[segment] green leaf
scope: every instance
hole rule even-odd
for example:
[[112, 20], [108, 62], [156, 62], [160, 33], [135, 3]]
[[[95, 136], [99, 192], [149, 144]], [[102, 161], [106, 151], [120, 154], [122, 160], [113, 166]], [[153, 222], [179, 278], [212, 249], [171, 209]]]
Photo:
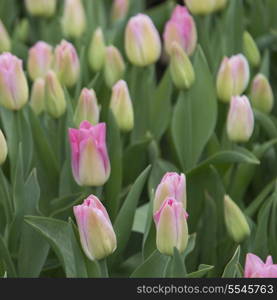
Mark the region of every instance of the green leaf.
[[133, 278], [159, 278], [163, 277], [164, 272], [167, 265], [170, 259], [171, 258], [162, 254], [157, 250], [155, 250], [152, 254], [152, 255], [147, 258], [131, 275], [130, 277]]
[[277, 138], [277, 129], [274, 123], [268, 115], [259, 111], [255, 110], [254, 109], [255, 118], [260, 124], [268, 136], [268, 137], [273, 139], [276, 138]]
[[11, 258], [10, 253], [3, 239], [0, 234], [0, 256], [4, 261], [5, 266], [7, 273], [7, 277], [17, 277], [17, 276], [16, 272], [15, 267]]
[[152, 166], [148, 166], [141, 174], [137, 179], [133, 185], [118, 214], [114, 224], [114, 227], [117, 238], [117, 249], [115, 255], [121, 254], [126, 246], [130, 236], [136, 208], [146, 180]]
[[132, 231], [135, 231], [140, 233], [144, 233], [145, 227], [146, 226], [147, 218], [149, 207], [149, 203], [147, 203], [143, 205], [136, 209], [133, 226], [132, 227]]
[[214, 266], [204, 264], [200, 264], [198, 269], [199, 270], [188, 274], [187, 275], [186, 277], [189, 278], [200, 278], [204, 277], [207, 273], [213, 269], [214, 269]]
[[213, 79], [206, 60], [201, 48], [199, 47], [194, 59], [194, 67], [196, 74], [196, 81], [187, 93], [180, 92], [177, 104], [175, 107], [173, 115], [172, 130], [173, 139], [180, 163], [184, 171], [191, 169], [195, 166], [199, 159], [207, 142], [213, 133], [216, 124], [217, 114], [217, 103]]
[[184, 258], [183, 257], [175, 247], [174, 249], [174, 253], [172, 263], [172, 274], [171, 272], [172, 277], [177, 278], [183, 278], [187, 274], [184, 262]]
[[237, 268], [239, 264], [240, 252], [240, 246], [238, 246], [233, 256], [226, 266], [223, 273], [222, 277], [225, 278], [235, 278], [237, 274]]

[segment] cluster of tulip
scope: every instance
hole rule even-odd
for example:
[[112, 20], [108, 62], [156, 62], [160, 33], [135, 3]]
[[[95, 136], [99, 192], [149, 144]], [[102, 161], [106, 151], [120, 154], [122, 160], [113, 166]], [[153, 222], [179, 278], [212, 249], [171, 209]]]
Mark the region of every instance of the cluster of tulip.
[[[200, 23], [212, 14], [222, 14], [231, 1], [223, 0], [185, 0], [183, 5], [175, 4], [171, 1], [166, 1], [166, 9], [170, 8], [171, 17], [164, 22], [162, 39], [155, 23], [147, 13], [139, 13], [127, 19], [134, 1], [114, 0], [109, 17], [114, 27], [124, 28], [123, 41], [124, 54], [120, 47], [107, 44], [107, 40], [117, 40], [108, 36], [99, 24], [92, 30], [86, 56], [79, 54], [78, 42], [87, 30], [88, 21], [82, 0], [65, 0], [60, 21], [64, 39], [55, 47], [46, 41], [38, 40], [28, 51], [26, 63], [29, 78], [24, 73], [23, 60], [13, 54], [11, 37], [0, 19], [0, 104], [4, 113], [11, 110], [15, 115], [29, 106], [37, 121], [47, 128], [50, 119], [58, 120], [67, 118], [65, 125], [69, 140], [66, 147], [70, 146], [72, 175], [80, 190], [87, 195], [82, 194], [82, 204], [74, 202], [73, 209], [83, 251], [91, 261], [101, 261], [111, 255], [111, 267], [117, 255], [114, 250], [123, 251], [124, 232], [118, 218], [124, 216], [131, 219], [126, 236], [131, 234], [133, 219], [137, 205], [128, 207], [126, 202], [116, 204], [116, 212], [121, 208], [117, 216], [110, 213], [110, 206], [105, 209], [104, 193], [98, 191], [115, 179], [113, 173], [122, 157], [110, 157], [119, 149], [108, 148], [110, 124], [107, 120], [107, 115], [110, 111], [122, 143], [114, 147], [124, 148], [133, 132], [139, 133], [139, 138], [146, 138], [151, 153], [161, 162], [160, 155], [171, 156], [157, 146], [169, 123], [165, 121], [160, 136], [147, 124], [151, 121], [160, 124], [159, 118], [170, 118], [171, 112], [170, 108], [162, 115], [159, 102], [157, 107], [139, 106], [138, 102], [145, 103], [144, 99], [137, 99], [134, 86], [141, 80], [140, 90], [146, 88], [150, 78], [139, 78], [142, 70], [154, 71], [149, 68], [159, 62], [169, 66], [161, 82], [166, 82], [158, 97], [163, 98], [167, 92], [181, 95], [175, 107], [173, 119], [173, 134], [166, 140], [177, 140], [182, 144], [183, 130], [189, 130], [190, 144], [182, 148], [177, 145], [171, 161], [163, 165], [156, 179], [154, 170], [149, 181], [151, 200], [146, 202], [151, 219], [145, 227], [144, 247], [151, 234], [152, 226], [156, 226], [155, 238], [154, 256], [156, 247], [161, 255], [182, 259], [191, 246], [190, 225], [196, 232], [201, 225], [190, 224], [191, 214], [195, 220], [202, 204], [196, 209], [191, 202], [198, 200], [186, 195], [188, 190], [197, 189], [196, 185], [190, 184], [192, 174], [197, 173], [213, 164], [233, 162], [237, 163], [255, 161], [247, 150], [238, 150], [236, 143], [246, 145], [253, 137], [255, 125], [254, 110], [268, 116], [272, 111], [274, 104], [274, 94], [266, 74], [255, 70], [261, 65], [262, 56], [254, 39], [247, 30], [242, 33], [242, 52], [220, 57], [221, 63], [214, 68], [216, 80], [211, 76], [201, 86], [208, 85], [215, 101], [217, 95], [219, 102], [212, 102], [222, 108], [223, 128], [231, 150], [220, 158], [209, 157], [197, 166], [208, 140], [217, 139], [212, 135], [216, 121], [216, 109], [213, 114], [208, 136], [199, 133], [206, 125], [198, 128], [199, 119], [191, 121], [196, 110], [192, 109], [181, 117], [188, 121], [174, 132], [174, 123], [184, 107], [178, 107], [181, 99], [192, 105], [193, 95], [201, 90], [199, 83], [203, 78], [199, 74], [210, 71], [206, 61], [197, 68], [197, 45], [205, 33], [198, 28]], [[221, 194], [222, 214], [229, 237], [237, 244], [243, 244], [251, 235], [254, 228], [240, 205], [225, 191]], [[250, 253], [251, 248], [246, 248], [244, 277], [277, 277], [277, 267], [269, 255], [264, 264], [260, 258]], [[56, 15], [58, 4], [56, 0], [25, 0], [25, 9], [32, 18], [50, 18]], [[12, 133], [5, 128], [5, 137], [0, 128], [0, 165], [4, 166], [11, 149]], [[95, 78], [83, 88], [84, 65], [88, 65]], [[69, 99], [75, 86], [78, 93], [76, 104]], [[226, 178], [233, 180], [236, 169], [232, 167]], [[138, 193], [139, 189], [135, 183], [128, 196]], [[103, 90], [108, 91], [108, 99], [105, 103], [101, 97]], [[21, 33], [27, 31], [28, 23], [20, 23]], [[103, 83], [99, 88], [93, 88], [100, 75]], [[114, 191], [114, 199], [126, 194], [119, 190]], [[179, 170], [173, 166], [176, 155], [180, 161]], [[252, 67], [256, 73], [248, 90]], [[130, 68], [134, 69], [135, 79], [129, 79]], [[136, 160], [143, 151], [134, 153], [132, 160]], [[157, 119], [147, 120], [153, 110]], [[143, 134], [139, 132], [141, 124], [147, 127]], [[134, 272], [134, 277], [140, 273], [140, 265]], [[63, 168], [61, 177], [69, 170]], [[142, 179], [137, 172], [136, 182]], [[5, 118], [0, 114], [1, 126]], [[205, 185], [203, 193], [209, 196]], [[187, 157], [185, 148], [191, 149]], [[208, 56], [208, 51], [199, 55]], [[29, 79], [32, 84], [29, 94]], [[187, 159], [192, 168], [186, 166]], [[150, 263], [145, 260], [141, 266]], [[215, 147], [219, 148], [218, 140]]]

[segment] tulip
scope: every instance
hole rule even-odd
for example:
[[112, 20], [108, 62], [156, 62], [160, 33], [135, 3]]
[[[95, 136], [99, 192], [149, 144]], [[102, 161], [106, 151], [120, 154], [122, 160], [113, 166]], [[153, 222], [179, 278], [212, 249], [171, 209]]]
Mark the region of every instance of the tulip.
[[31, 92], [31, 98], [30, 105], [36, 115], [38, 115], [42, 113], [44, 109], [45, 91], [45, 80], [41, 78], [39, 78], [34, 81]]
[[186, 210], [186, 201], [187, 203], [186, 196], [186, 178], [184, 174], [182, 172], [180, 175], [174, 172], [167, 172], [163, 177], [160, 183], [157, 188], [155, 193], [153, 209], [154, 209], [154, 213], [158, 211], [165, 200], [166, 198], [170, 197], [175, 199], [182, 204], [184, 209]]
[[115, 0], [113, 1], [112, 10], [112, 20], [115, 22], [121, 20], [125, 18], [128, 12], [129, 8], [129, 0]]
[[178, 89], [188, 89], [193, 83], [195, 79], [195, 75], [194, 70], [189, 58], [185, 52], [177, 42], [173, 42], [172, 45], [170, 63], [170, 71], [172, 79], [174, 83]]
[[212, 13], [216, 8], [216, 0], [185, 0], [185, 4], [188, 8], [192, 14], [197, 15], [206, 15]]
[[110, 175], [110, 163], [106, 145], [106, 123], [100, 123], [94, 126], [93, 126], [87, 121], [83, 121], [78, 129], [69, 129], [69, 136], [71, 147], [71, 164], [74, 178], [77, 183], [82, 186], [102, 186], [108, 179]]
[[234, 201], [227, 195], [225, 195], [224, 198], [224, 212], [225, 222], [229, 235], [238, 243], [242, 242], [246, 237], [250, 235], [250, 229], [248, 224], [244, 215], [240, 209]]
[[56, 74], [51, 69], [47, 74], [45, 80], [45, 108], [48, 113], [54, 118], [58, 118], [64, 114], [66, 110], [66, 102], [64, 92], [62, 87], [58, 79]]
[[218, 11], [223, 9], [225, 8], [227, 4], [227, 0], [215, 0], [215, 4], [214, 11]]
[[114, 115], [116, 120], [119, 127], [122, 131], [131, 131], [134, 125], [134, 115], [132, 101], [131, 101], [129, 92], [127, 84], [124, 80], [120, 80], [113, 86], [112, 91], [112, 95], [111, 100], [110, 107]]
[[254, 117], [252, 109], [248, 99], [245, 95], [241, 97], [237, 96], [232, 98], [227, 119], [227, 133], [230, 140], [236, 142], [247, 142], [250, 138], [253, 132], [254, 128]]
[[117, 246], [116, 236], [111, 222], [108, 213], [103, 205], [96, 196], [90, 195], [82, 204], [73, 207], [74, 214], [76, 219], [79, 231], [81, 244], [84, 251], [87, 257], [91, 260], [100, 260], [108, 256], [114, 252]]
[[0, 53], [3, 52], [7, 52], [11, 50], [11, 42], [10, 37], [2, 21], [0, 19]]
[[127, 56], [131, 63], [137, 66], [144, 67], [152, 64], [156, 62], [159, 58], [161, 54], [161, 42], [159, 34], [152, 21], [151, 18], [146, 15], [142, 14], [138, 14], [129, 20], [125, 30], [125, 49]]
[[272, 89], [268, 80], [263, 74], [257, 74], [253, 80], [251, 87], [250, 97], [253, 107], [265, 113], [270, 113], [273, 107], [274, 101], [274, 97]]
[[29, 74], [32, 80], [34, 80], [38, 78], [43, 78], [51, 68], [53, 57], [52, 47], [48, 44], [42, 41], [38, 41], [29, 51], [29, 55], [28, 58], [27, 67]]
[[74, 116], [74, 120], [75, 124], [79, 127], [82, 122], [85, 121], [89, 121], [92, 125], [96, 125], [99, 121], [100, 109], [98, 105], [96, 95], [93, 89], [90, 89], [84, 88], [81, 92], [75, 112]]
[[165, 200], [160, 208], [154, 215], [154, 222], [155, 220], [157, 234], [156, 235], [156, 242], [158, 250], [162, 253], [168, 255], [174, 255], [174, 246], [181, 254], [186, 248], [188, 240], [188, 229], [186, 220], [188, 216], [184, 209], [182, 204], [173, 198], [170, 197]]
[[61, 83], [68, 87], [70, 87], [77, 83], [80, 73], [80, 64], [78, 56], [76, 50], [72, 44], [64, 40], [62, 40], [60, 44], [55, 48], [54, 57], [54, 69]]
[[224, 57], [221, 63], [221, 65], [217, 75], [217, 92], [219, 99], [225, 102], [230, 102], [232, 96], [241, 95], [245, 90], [249, 82], [250, 72], [248, 63], [246, 59], [241, 53], [230, 58]]
[[7, 157], [8, 152], [7, 143], [5, 138], [1, 129], [0, 130], [0, 165], [2, 165], [5, 161]]
[[249, 32], [245, 31], [243, 35], [243, 51], [248, 60], [252, 66], [256, 67], [259, 65], [261, 60], [261, 56], [258, 48], [253, 38], [250, 34]]
[[267, 256], [266, 262], [265, 263], [257, 256], [251, 253], [247, 253], [246, 258], [244, 272], [244, 278], [277, 278], [277, 264], [273, 264], [273, 261], [271, 256]]
[[187, 8], [179, 5], [177, 5], [172, 14], [170, 20], [166, 23], [164, 32], [163, 36], [165, 47], [166, 52], [169, 56], [171, 52], [172, 43], [177, 42], [189, 56], [192, 55], [195, 50], [197, 42], [197, 35], [196, 26], [192, 16], [188, 12]]
[[28, 95], [29, 93], [27, 81], [25, 74], [22, 68], [22, 60], [18, 58], [10, 53], [3, 53], [0, 57], [0, 104], [9, 109], [14, 110], [18, 110], [22, 108], [26, 104], [28, 100]]
[[121, 54], [117, 48], [113, 46], [110, 46], [106, 48], [106, 52], [104, 70], [104, 75], [106, 83], [109, 87], [112, 87], [118, 80], [122, 79], [123, 76], [125, 71], [125, 64], [123, 58]]
[[100, 27], [95, 30], [95, 31], [92, 36], [92, 37], [89, 50], [89, 62], [92, 70], [96, 72], [100, 71], [102, 68], [104, 64], [105, 60], [105, 51], [106, 49], [105, 42], [102, 29]]
[[56, 8], [56, 0], [25, 0], [25, 5], [27, 10], [30, 14], [34, 16], [49, 17], [53, 16], [55, 12]]
[[86, 26], [86, 17], [84, 9], [82, 2], [82, 0], [65, 0], [63, 17], [62, 18], [62, 25], [63, 31], [66, 37], [77, 38], [81, 37], [85, 30]]

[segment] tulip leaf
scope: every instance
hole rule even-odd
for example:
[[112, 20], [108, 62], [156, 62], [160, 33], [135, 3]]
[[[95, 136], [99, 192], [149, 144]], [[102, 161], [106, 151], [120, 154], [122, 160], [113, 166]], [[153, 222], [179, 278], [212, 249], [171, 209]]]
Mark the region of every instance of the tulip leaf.
[[141, 194], [151, 168], [149, 165], [141, 174], [137, 179], [133, 185], [124, 202], [118, 214], [114, 224], [114, 227], [117, 238], [117, 249], [114, 255], [117, 255], [123, 251], [126, 246], [130, 236], [136, 208]]
[[7, 277], [17, 277], [17, 276], [14, 264], [10, 255], [10, 253], [6, 245], [6, 244], [1, 235], [0, 236], [0, 256], [4, 261], [4, 265], [7, 272]]
[[167, 266], [170, 259], [171, 258], [167, 256], [162, 254], [157, 250], [156, 250], [139, 266], [138, 266], [136, 270], [132, 273], [130, 277], [135, 278], [161, 278]]
[[237, 268], [239, 264], [240, 254], [240, 246], [238, 246], [233, 256], [226, 266], [222, 275], [223, 278], [233, 278], [237, 277]]
[[132, 230], [140, 233], [144, 233], [145, 228], [147, 220], [147, 218], [149, 207], [149, 203], [147, 203], [143, 205], [136, 209]]
[[197, 271], [190, 273], [185, 276], [188, 278], [199, 278], [204, 277], [207, 273], [213, 269], [214, 269], [214, 266], [204, 264], [200, 264], [202, 265], [199, 265], [199, 267]]
[[271, 118], [266, 114], [256, 110], [254, 110], [255, 115], [255, 119], [259, 122], [261, 126], [268, 136], [270, 138], [277, 138], [277, 128]]
[[205, 57], [200, 47], [198, 49], [194, 59], [194, 67], [196, 75], [196, 81], [187, 92], [180, 92], [177, 103], [174, 110], [172, 125], [172, 131], [173, 139], [180, 163], [184, 172], [195, 167], [199, 159], [206, 144], [213, 133], [216, 124], [217, 114], [217, 103], [213, 79]]
[[184, 259], [183, 257], [175, 247], [174, 249], [174, 253], [172, 261], [172, 271], [171, 276], [175, 278], [184, 278], [187, 273], [186, 268], [184, 263]]
[[69, 223], [59, 220], [51, 218], [44, 217], [30, 216], [26, 216], [25, 219], [26, 223], [33, 227], [37, 231], [45, 238], [52, 247], [64, 268], [67, 277], [86, 277], [87, 275], [86, 266], [84, 260], [80, 256], [80, 252], [77, 246], [77, 242], [75, 238], [72, 233], [72, 229]]

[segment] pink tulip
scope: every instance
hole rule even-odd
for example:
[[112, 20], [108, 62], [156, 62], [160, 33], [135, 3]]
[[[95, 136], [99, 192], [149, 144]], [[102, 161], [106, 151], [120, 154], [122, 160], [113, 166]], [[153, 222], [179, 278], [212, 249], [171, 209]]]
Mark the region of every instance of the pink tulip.
[[80, 125], [79, 129], [69, 129], [69, 136], [71, 147], [71, 154], [72, 160], [71, 160], [73, 175], [77, 183], [82, 186], [102, 186], [108, 179], [110, 175], [110, 163], [106, 145], [106, 123], [100, 123], [94, 126], [87, 121], [83, 121]]
[[92, 260], [96, 259], [99, 260], [104, 258], [114, 252], [116, 248], [116, 236], [108, 214], [105, 208], [96, 196], [91, 195], [86, 199], [84, 200], [83, 204], [73, 207], [75, 218], [76, 218], [80, 235], [81, 244], [84, 251], [88, 258]]
[[165, 49], [168, 55], [172, 54], [171, 53], [171, 46], [174, 41], [178, 43], [184, 50], [188, 55], [192, 55], [195, 49], [197, 41], [197, 33], [195, 23], [193, 17], [189, 13], [186, 7], [179, 5], [177, 5], [172, 14], [170, 20], [166, 23], [164, 32], [163, 36], [165, 45]]
[[273, 264], [272, 257], [268, 256], [265, 263], [257, 256], [251, 253], [248, 253], [246, 257], [245, 267], [244, 272], [244, 277], [247, 278], [277, 278], [277, 264]]
[[173, 172], [169, 172], [165, 174], [157, 188], [155, 193], [154, 204], [154, 212], [155, 212], [160, 209], [160, 208], [164, 201], [167, 197], [172, 197], [182, 204], [185, 210], [186, 208], [186, 179], [184, 174], [179, 175], [179, 174]]

